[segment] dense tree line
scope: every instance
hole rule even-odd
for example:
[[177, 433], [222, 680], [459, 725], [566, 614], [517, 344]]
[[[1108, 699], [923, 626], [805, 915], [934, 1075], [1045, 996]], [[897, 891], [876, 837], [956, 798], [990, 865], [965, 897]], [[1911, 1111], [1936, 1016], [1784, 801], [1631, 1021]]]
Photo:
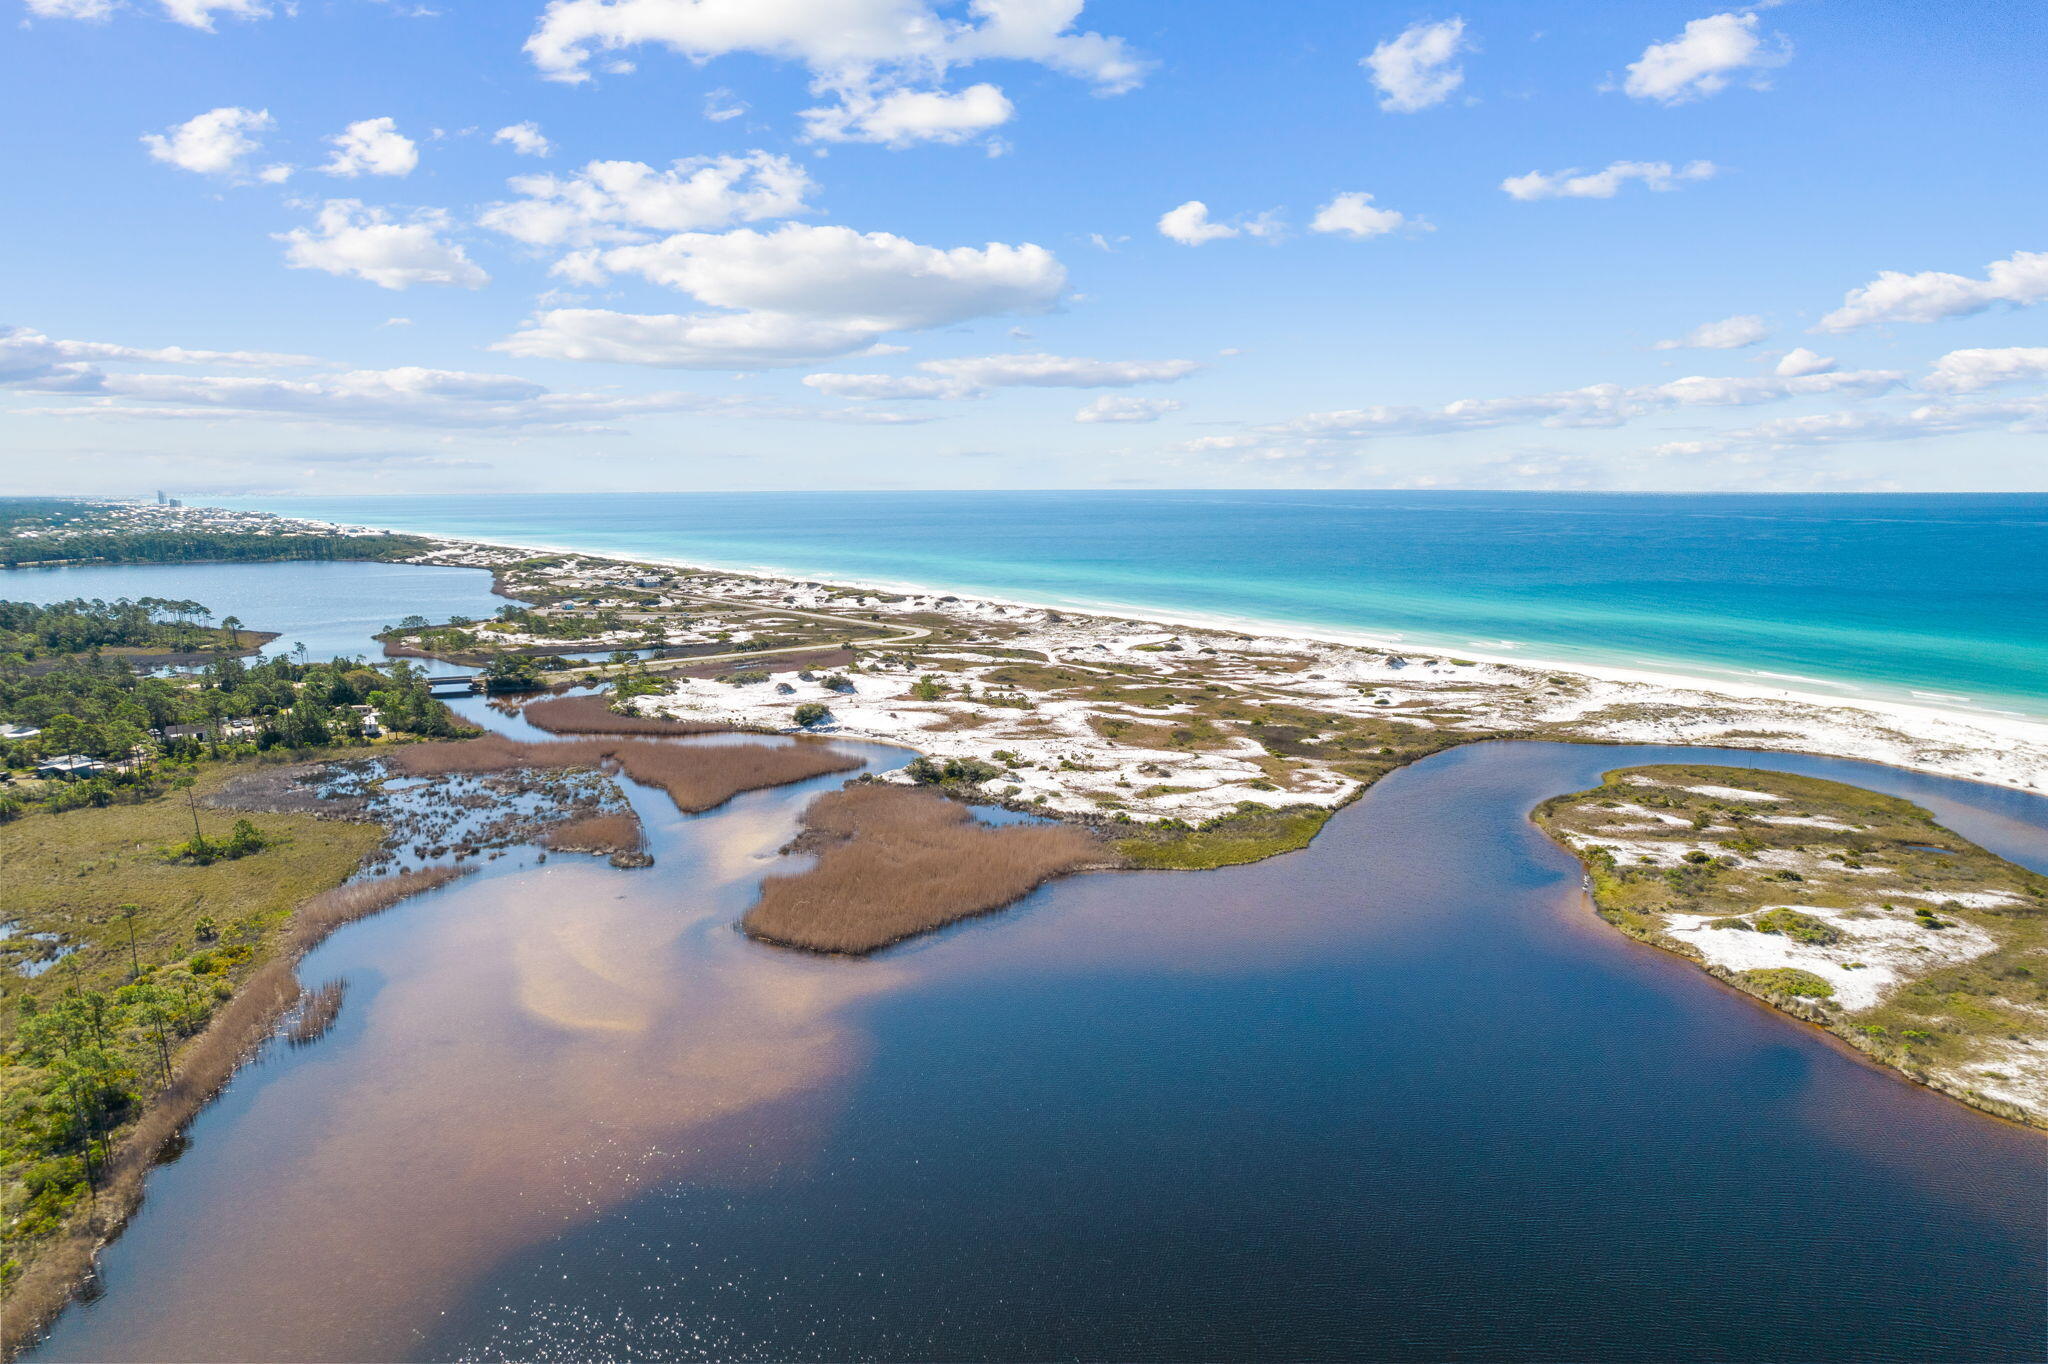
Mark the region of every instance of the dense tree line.
[[51, 498], [0, 498], [0, 532], [28, 529], [42, 529], [90, 522], [109, 513], [115, 504]]
[[272, 535], [236, 532], [82, 531], [76, 533], [0, 539], [0, 566], [53, 561], [84, 561], [118, 563], [160, 563], [198, 561], [389, 560], [409, 558], [426, 552], [433, 546], [419, 538], [393, 535], [348, 535], [334, 534]]
[[121, 757], [149, 737], [149, 731], [197, 725], [204, 733], [187, 738], [187, 744], [218, 743], [229, 722], [253, 718], [261, 724], [252, 740], [257, 746], [317, 747], [361, 732], [361, 717], [346, 708], [362, 704], [374, 708], [389, 728], [436, 736], [457, 732], [451, 714], [428, 690], [424, 675], [401, 661], [382, 670], [348, 658], [310, 664], [281, 655], [252, 665], [233, 655], [210, 663], [191, 681], [146, 676], [112, 657], [75, 656], [33, 668], [12, 655], [0, 657], [0, 719], [44, 731], [31, 743], [37, 753], [81, 753], [104, 758]]
[[[19, 652], [28, 660], [43, 654], [72, 654], [99, 648], [153, 648], [185, 652], [215, 641], [200, 625], [213, 613], [198, 602], [154, 597], [111, 601], [79, 599], [47, 604], [0, 600], [0, 654]], [[230, 630], [230, 644], [241, 622], [230, 616], [221, 623]]]
[[101, 644], [142, 633], [155, 614], [183, 620], [210, 614], [198, 603], [146, 599], [135, 603], [66, 603], [47, 609], [0, 602], [0, 628], [33, 635], [41, 627], [68, 645], [85, 642], [88, 625], [95, 634], [90, 649], [54, 653], [32, 660], [21, 650], [0, 653], [0, 722], [40, 731], [17, 741], [0, 740], [0, 770], [28, 767], [44, 756], [82, 754], [120, 766], [88, 779], [53, 784], [30, 795], [0, 787], [0, 821], [36, 808], [55, 811], [150, 798], [168, 777], [164, 765], [276, 748], [313, 749], [360, 740], [366, 733], [366, 707], [386, 730], [441, 738], [460, 732], [452, 714], [429, 690], [424, 674], [403, 661], [377, 668], [353, 658], [317, 663], [284, 655], [251, 664], [233, 653], [218, 655], [194, 676], [151, 677], [115, 655], [98, 652]]
[[111, 992], [74, 988], [47, 1005], [26, 994], [18, 999], [19, 1018], [4, 1060], [16, 1074], [0, 1105], [0, 1163], [19, 1175], [18, 1191], [9, 1199], [12, 1237], [28, 1238], [55, 1230], [67, 1209], [95, 1183], [112, 1154], [112, 1135], [150, 1092], [170, 1080], [172, 1055], [181, 1042], [201, 1029], [230, 990], [227, 968], [248, 958], [253, 949], [248, 939], [195, 953], [190, 959], [140, 970], [130, 982]]

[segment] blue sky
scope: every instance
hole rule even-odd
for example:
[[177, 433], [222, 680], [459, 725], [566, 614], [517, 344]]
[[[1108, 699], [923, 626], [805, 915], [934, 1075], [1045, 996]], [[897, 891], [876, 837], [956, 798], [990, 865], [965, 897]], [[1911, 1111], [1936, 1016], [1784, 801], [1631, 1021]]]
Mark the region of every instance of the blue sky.
[[1239, 4], [1117, 0], [0, 0], [0, 157], [11, 189], [0, 222], [0, 402], [6, 491], [227, 493], [835, 487], [1451, 487], [1675, 489], [2039, 489], [2048, 486], [2048, 255], [2039, 131], [2048, 119], [2048, 8], [2033, 4], [1802, 0], [1744, 9], [1704, 3]]

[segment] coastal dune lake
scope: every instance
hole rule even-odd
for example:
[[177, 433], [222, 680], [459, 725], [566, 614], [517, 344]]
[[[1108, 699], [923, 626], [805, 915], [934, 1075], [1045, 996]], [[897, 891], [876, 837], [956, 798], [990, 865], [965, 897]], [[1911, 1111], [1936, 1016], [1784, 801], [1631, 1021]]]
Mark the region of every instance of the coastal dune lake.
[[[337, 933], [301, 966], [305, 981], [348, 980], [340, 1021], [316, 1046], [267, 1049], [196, 1122], [81, 1303], [29, 1357], [41, 1360], [759, 1359], [2035, 1360], [2048, 1327], [2048, 1141], [1913, 1085], [1593, 917], [1574, 860], [1528, 822], [1536, 803], [1632, 764], [1705, 760], [1807, 773], [1904, 796], [2003, 857], [2048, 870], [2048, 798], [1853, 762], [1721, 750], [1490, 743], [1445, 752], [1387, 777], [1300, 853], [1219, 872], [1089, 874], [1050, 884], [1016, 907], [867, 960], [822, 959], [759, 946], [733, 929], [810, 798], [843, 778], [748, 794], [697, 817], [633, 786], [656, 865], [633, 871], [574, 856], [517, 855]], [[484, 574], [386, 565], [53, 569], [0, 581], [8, 597], [187, 595], [320, 652], [372, 652], [364, 616], [490, 611]], [[523, 737], [520, 721], [464, 701], [477, 721]], [[878, 768], [909, 754], [848, 745]]]

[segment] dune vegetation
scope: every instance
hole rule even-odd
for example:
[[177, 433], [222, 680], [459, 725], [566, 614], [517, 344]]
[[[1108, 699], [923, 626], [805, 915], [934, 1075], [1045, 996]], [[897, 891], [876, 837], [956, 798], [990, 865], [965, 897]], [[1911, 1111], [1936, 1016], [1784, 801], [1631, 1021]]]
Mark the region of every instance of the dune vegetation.
[[1909, 801], [1830, 781], [1745, 768], [1669, 764], [1608, 772], [1600, 787], [1550, 800], [1535, 812], [1536, 823], [1581, 859], [1599, 915], [1631, 935], [1690, 959], [1736, 987], [1823, 1028], [1910, 1077], [2003, 1116], [2048, 1127], [2048, 878], [2006, 861], [1954, 833]]

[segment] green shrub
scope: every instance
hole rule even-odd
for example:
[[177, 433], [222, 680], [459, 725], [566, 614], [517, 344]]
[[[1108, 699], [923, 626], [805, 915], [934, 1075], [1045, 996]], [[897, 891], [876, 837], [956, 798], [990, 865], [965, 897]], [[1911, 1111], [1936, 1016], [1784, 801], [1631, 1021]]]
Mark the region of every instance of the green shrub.
[[953, 758], [940, 763], [928, 757], [919, 757], [906, 766], [905, 772], [917, 783], [929, 785], [976, 785], [1003, 775], [1003, 769], [993, 764], [973, 759]]
[[270, 845], [268, 841], [247, 818], [236, 821], [226, 842], [222, 847], [222, 855], [229, 858], [241, 857], [261, 850]]
[[1780, 967], [1749, 970], [1742, 973], [1741, 979], [1766, 993], [1809, 998], [1826, 998], [1834, 995], [1834, 988], [1829, 982], [1817, 975], [1800, 969]]
[[1839, 930], [1819, 918], [1788, 908], [1781, 907], [1770, 910], [1756, 918], [1755, 926], [1758, 931], [1779, 934], [1798, 941], [1815, 944], [1832, 944], [1841, 941], [1842, 935]]
[[662, 695], [669, 691], [669, 683], [663, 679], [644, 672], [636, 672], [619, 677], [612, 681], [609, 688], [614, 704], [645, 695]]
[[796, 707], [793, 713], [793, 720], [797, 726], [807, 728], [823, 722], [831, 718], [831, 711], [823, 704], [813, 702], [802, 704]]

